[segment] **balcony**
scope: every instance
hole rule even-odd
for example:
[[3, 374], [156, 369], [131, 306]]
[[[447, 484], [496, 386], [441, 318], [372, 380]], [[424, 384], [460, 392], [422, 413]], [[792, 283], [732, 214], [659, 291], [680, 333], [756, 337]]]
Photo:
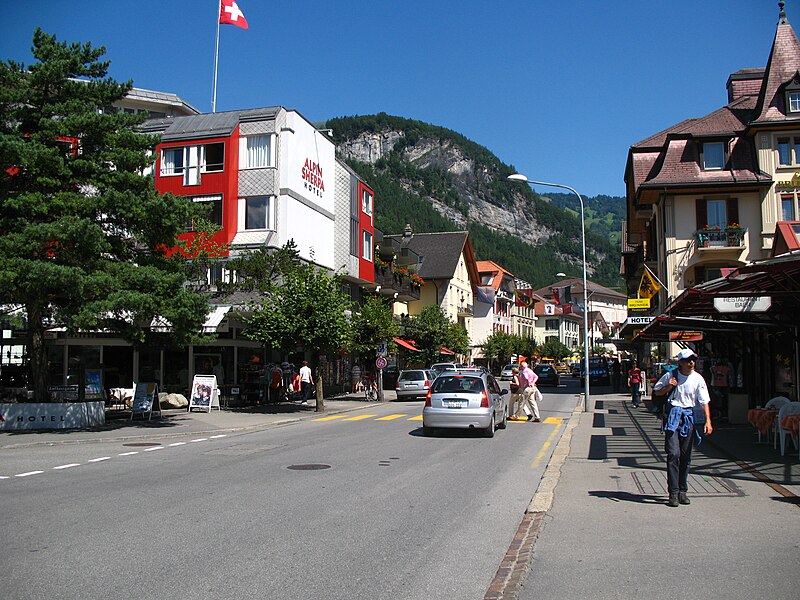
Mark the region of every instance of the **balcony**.
[[474, 305], [470, 304], [463, 303], [458, 305], [457, 310], [457, 317], [472, 317], [474, 313], [473, 306]]
[[375, 284], [381, 286], [380, 294], [385, 295], [391, 295], [397, 293], [396, 300], [407, 301], [419, 300], [420, 294], [421, 286], [415, 283], [408, 277], [393, 272], [392, 267], [380, 267], [375, 265]]
[[695, 240], [698, 251], [741, 250], [745, 248], [745, 237], [746, 229], [739, 227], [728, 227], [726, 228], [710, 228], [697, 230], [695, 233]]

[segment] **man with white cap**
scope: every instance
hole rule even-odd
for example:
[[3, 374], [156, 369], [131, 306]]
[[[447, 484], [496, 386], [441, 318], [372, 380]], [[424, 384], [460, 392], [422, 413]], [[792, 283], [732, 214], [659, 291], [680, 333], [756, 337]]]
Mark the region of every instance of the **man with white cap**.
[[688, 474], [691, 458], [693, 438], [701, 439], [695, 428], [694, 408], [699, 405], [705, 414], [704, 435], [710, 435], [713, 430], [710, 417], [709, 405], [710, 397], [706, 383], [702, 376], [694, 370], [697, 355], [689, 348], [680, 351], [676, 357], [678, 361], [678, 371], [665, 373], [653, 387], [654, 395], [661, 396], [669, 394], [665, 407], [664, 427], [669, 499], [667, 505], [674, 508], [681, 504], [690, 505], [688, 495]]

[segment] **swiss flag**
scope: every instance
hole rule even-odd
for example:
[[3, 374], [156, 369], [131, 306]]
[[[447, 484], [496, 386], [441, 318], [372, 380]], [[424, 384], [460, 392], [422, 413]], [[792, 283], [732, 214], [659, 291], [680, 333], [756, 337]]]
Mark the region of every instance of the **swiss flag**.
[[248, 24], [240, 8], [235, 0], [221, 0], [220, 7], [220, 11], [219, 24], [230, 24], [244, 29], [248, 29]]

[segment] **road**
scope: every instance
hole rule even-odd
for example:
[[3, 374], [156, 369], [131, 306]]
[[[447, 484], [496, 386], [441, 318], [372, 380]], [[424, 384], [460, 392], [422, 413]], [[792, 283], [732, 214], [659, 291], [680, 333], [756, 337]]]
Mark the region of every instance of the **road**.
[[312, 598], [482, 599], [515, 533], [555, 445], [576, 402], [577, 382], [565, 377], [568, 386], [544, 391], [543, 423], [510, 423], [491, 440], [470, 432], [445, 432], [433, 437], [421, 436], [421, 401], [373, 405], [368, 410], [258, 431], [211, 438], [160, 440], [148, 446], [107, 443], [38, 447], [3, 452], [3, 472], [15, 475], [0, 481], [4, 518], [0, 527], [4, 597], [19, 599], [60, 598]]

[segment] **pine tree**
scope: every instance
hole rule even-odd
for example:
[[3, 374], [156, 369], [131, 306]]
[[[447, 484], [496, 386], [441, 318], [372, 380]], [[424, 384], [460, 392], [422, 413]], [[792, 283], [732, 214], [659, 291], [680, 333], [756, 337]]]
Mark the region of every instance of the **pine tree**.
[[0, 63], [0, 303], [24, 306], [28, 323], [30, 364], [33, 388], [38, 402], [47, 399], [47, 365], [43, 334], [48, 327], [63, 326], [69, 331], [106, 330], [118, 332], [134, 343], [144, 341], [154, 316], [159, 315], [171, 323], [174, 340], [184, 344], [200, 331], [207, 309], [206, 299], [185, 287], [189, 265], [182, 254], [168, 251], [178, 245], [177, 236], [194, 215], [194, 207], [184, 199], [156, 193], [151, 177], [142, 175], [152, 163], [151, 152], [158, 138], [139, 134], [136, 129], [146, 116], [107, 110], [131, 89], [131, 83], [119, 83], [107, 77], [109, 62], [100, 60], [106, 49], [85, 44], [67, 44], [37, 29], [34, 34], [32, 52], [36, 62], [28, 67], [10, 60]]

